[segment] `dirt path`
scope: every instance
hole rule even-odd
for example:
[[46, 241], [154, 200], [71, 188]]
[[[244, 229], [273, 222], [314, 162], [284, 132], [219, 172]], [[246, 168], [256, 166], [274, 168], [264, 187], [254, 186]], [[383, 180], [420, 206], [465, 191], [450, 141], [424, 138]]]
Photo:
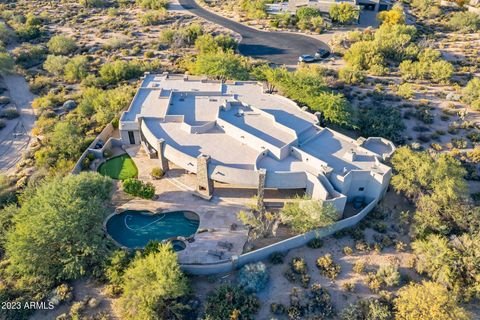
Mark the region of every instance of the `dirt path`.
[[35, 115], [31, 103], [35, 97], [30, 91], [25, 78], [19, 75], [8, 75], [4, 77], [4, 82], [8, 89], [11, 100], [21, 116], [13, 121], [17, 123], [8, 130], [7, 129], [0, 131], [0, 173], [12, 173], [16, 165], [29, 145], [31, 138], [31, 134], [35, 121]]
[[[0, 173], [10, 174], [14, 172], [15, 166], [22, 157], [28, 146], [31, 140], [31, 132], [34, 126], [35, 120], [35, 115], [31, 104], [35, 96], [30, 90], [27, 82], [23, 76], [16, 74], [11, 74], [3, 77], [4, 83], [8, 89], [8, 93], [13, 104], [21, 116], [16, 119], [7, 121], [15, 124], [9, 124], [4, 129], [0, 131]], [[10, 52], [18, 46], [17, 42], [6, 47]]]

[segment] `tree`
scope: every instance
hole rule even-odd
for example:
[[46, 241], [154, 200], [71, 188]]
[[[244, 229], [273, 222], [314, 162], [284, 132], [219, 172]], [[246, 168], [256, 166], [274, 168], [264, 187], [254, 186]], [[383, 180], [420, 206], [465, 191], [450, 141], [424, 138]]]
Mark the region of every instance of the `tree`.
[[187, 279], [180, 269], [176, 255], [170, 243], [159, 245], [158, 251], [153, 251], [146, 256], [138, 255], [133, 261], [124, 273], [122, 286], [123, 292], [119, 301], [120, 306], [123, 319], [132, 320], [186, 319], [184, 313], [189, 311], [190, 307], [181, 301], [189, 292], [189, 287]]
[[367, 137], [378, 136], [386, 138], [395, 142], [400, 142], [403, 140], [402, 133], [405, 127], [400, 111], [396, 108], [379, 103], [375, 103], [361, 108], [358, 113], [358, 117], [357, 126], [362, 135]]
[[57, 123], [54, 128], [52, 133], [49, 138], [50, 146], [57, 150], [59, 155], [62, 155], [66, 158], [71, 158], [77, 156], [81, 153], [82, 149], [82, 142], [84, 137], [80, 129], [74, 122], [68, 121], [63, 121]]
[[239, 7], [241, 11], [245, 13], [248, 18], [253, 19], [261, 19], [267, 17], [266, 6], [267, 1], [265, 0], [241, 0], [239, 4]]
[[57, 76], [59, 76], [63, 74], [64, 73], [65, 65], [68, 63], [69, 59], [67, 56], [48, 55], [43, 65], [43, 68], [47, 71]]
[[437, 16], [441, 14], [440, 3], [440, 1], [436, 0], [413, 0], [411, 4], [413, 8], [417, 9], [420, 16], [432, 18]]
[[6, 24], [2, 22], [0, 22], [0, 48], [2, 44], [9, 44], [14, 40], [15, 36], [15, 32], [8, 28]]
[[348, 84], [356, 84], [361, 83], [365, 80], [366, 74], [367, 73], [362, 70], [356, 69], [355, 67], [347, 66], [345, 67], [340, 69], [339, 72], [339, 78]]
[[77, 48], [75, 41], [71, 38], [61, 35], [56, 35], [49, 40], [47, 44], [50, 53], [58, 55], [67, 55], [74, 52]]
[[462, 100], [466, 103], [470, 104], [471, 107], [476, 110], [480, 109], [480, 78], [476, 77], [472, 79], [467, 83], [467, 84], [462, 90]]
[[353, 44], [346, 52], [344, 56], [344, 59], [350, 67], [356, 70], [369, 70], [372, 66], [384, 64], [384, 59], [379, 50], [378, 46], [372, 41], [360, 41]]
[[207, 301], [205, 306], [206, 320], [215, 320], [236, 319], [249, 320], [254, 319], [254, 315], [258, 310], [260, 305], [258, 299], [255, 295], [246, 293], [245, 291], [240, 288], [229, 285], [222, 285], [207, 297]]
[[77, 55], [69, 60], [69, 62], [65, 65], [64, 72], [64, 77], [66, 81], [73, 82], [78, 81], [84, 79], [88, 74], [88, 61], [87, 57]]
[[404, 192], [407, 196], [418, 199], [423, 194], [431, 194], [436, 191], [447, 196], [446, 201], [453, 200], [465, 196], [467, 188], [466, 182], [463, 178], [466, 172], [459, 161], [446, 153], [434, 158], [426, 152], [415, 152], [407, 147], [399, 147], [392, 158], [392, 163], [396, 173], [392, 178], [391, 182], [394, 188], [398, 191]]
[[193, 62], [187, 65], [188, 70], [194, 74], [211, 76], [218, 79], [225, 80], [229, 79], [242, 80], [248, 80], [251, 66], [249, 60], [243, 56], [237, 55], [232, 52], [217, 52], [215, 53], [205, 53], [197, 55], [196, 60]]
[[99, 73], [102, 79], [106, 82], [110, 84], [114, 84], [124, 80], [128, 80], [133, 78], [137, 78], [144, 73], [144, 66], [138, 61], [130, 61], [116, 60], [116, 61], [104, 64], [100, 69]]
[[405, 14], [401, 5], [395, 4], [391, 10], [385, 11], [381, 11], [381, 12], [377, 14], [377, 19], [381, 21], [383, 26], [384, 25], [388, 25], [405, 24]]
[[282, 222], [290, 226], [296, 233], [304, 233], [317, 228], [326, 227], [334, 223], [338, 218], [338, 213], [334, 207], [330, 205], [325, 205], [318, 201], [310, 200], [303, 200], [297, 198], [295, 202], [286, 203], [284, 207], [281, 209], [280, 214]]
[[6, 254], [9, 264], [7, 271], [10, 276], [18, 277], [24, 279], [26, 283], [40, 281], [51, 285], [60, 281], [74, 279], [94, 272], [102, 262], [109, 251], [107, 247], [102, 226], [103, 221], [107, 214], [105, 202], [109, 200], [113, 186], [111, 180], [94, 173], [82, 173], [80, 174], [54, 178], [42, 184], [37, 188], [24, 194], [21, 200], [21, 207], [14, 217], [14, 227], [7, 231]]
[[398, 292], [398, 296], [395, 300], [396, 320], [415, 320], [419, 319], [426, 320], [464, 320], [469, 319], [467, 312], [461, 307], [457, 303], [454, 296], [444, 286], [431, 282], [425, 281], [420, 284], [411, 284], [401, 288]]
[[13, 69], [15, 65], [15, 63], [12, 57], [6, 52], [0, 52], [0, 75], [4, 75], [3, 76], [13, 71]]
[[349, 3], [345, 3], [335, 4], [329, 8], [329, 14], [331, 19], [335, 22], [342, 24], [348, 24], [358, 20], [359, 14], [359, 10], [356, 6]]
[[314, 103], [311, 105], [311, 109], [315, 111], [321, 111], [325, 120], [331, 123], [334, 123], [343, 126], [348, 126], [352, 124], [352, 115], [353, 111], [349, 103], [346, 99], [342, 94], [327, 92], [323, 92], [316, 98]]
[[465, 233], [458, 237], [454, 236], [449, 239], [445, 236], [431, 234], [425, 240], [417, 240], [412, 243], [412, 248], [416, 256], [416, 261], [415, 268], [419, 273], [428, 275], [434, 281], [452, 290], [465, 300], [469, 300], [474, 297], [480, 297], [480, 287], [479, 283], [480, 275], [480, 239], [478, 234], [471, 234]]

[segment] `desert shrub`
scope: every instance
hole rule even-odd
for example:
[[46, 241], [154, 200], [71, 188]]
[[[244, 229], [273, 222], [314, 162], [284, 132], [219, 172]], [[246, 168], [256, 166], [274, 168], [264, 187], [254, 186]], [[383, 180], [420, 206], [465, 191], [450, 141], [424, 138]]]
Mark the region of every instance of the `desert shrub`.
[[287, 309], [285, 306], [285, 305], [278, 303], [271, 303], [270, 307], [270, 311], [274, 314], [277, 315], [281, 315], [285, 314]]
[[343, 249], [343, 253], [346, 255], [352, 255], [354, 251], [353, 250], [351, 247], [347, 246], [346, 245]]
[[264, 289], [268, 283], [269, 279], [269, 276], [267, 268], [265, 264], [261, 262], [256, 263], [248, 264], [243, 267], [239, 272], [238, 285], [245, 290], [246, 293], [258, 292]]
[[411, 84], [407, 83], [403, 83], [403, 84], [398, 85], [396, 93], [401, 97], [405, 99], [409, 99], [413, 98], [415, 92], [414, 91]]
[[219, 320], [231, 319], [233, 315], [237, 315], [237, 319], [243, 319], [247, 320], [254, 319], [254, 315], [258, 310], [260, 305], [258, 299], [255, 295], [246, 293], [242, 288], [229, 285], [221, 285], [207, 297], [205, 308], [206, 319]]
[[152, 199], [155, 194], [155, 189], [154, 185], [148, 182], [146, 183], [134, 178], [130, 178], [123, 181], [123, 189], [125, 192], [134, 196], [140, 197], [146, 199]]
[[141, 8], [148, 9], [156, 10], [161, 9], [167, 9], [168, 4], [168, 0], [136, 0], [137, 6], [138, 4]]
[[69, 60], [69, 58], [65, 56], [57, 55], [48, 55], [44, 63], [43, 64], [43, 68], [50, 73], [54, 75], [59, 76], [63, 74], [65, 67]]
[[5, 75], [13, 71], [15, 64], [15, 62], [11, 55], [6, 52], [0, 52], [0, 75]]
[[480, 29], [480, 19], [479, 15], [473, 12], [454, 12], [448, 22], [448, 26], [452, 29], [457, 31], [468, 32], [475, 32]]
[[86, 7], [95, 8], [99, 8], [104, 7], [108, 4], [107, 0], [79, 0], [79, 4]]
[[331, 254], [326, 254], [326, 255], [319, 257], [316, 261], [316, 265], [322, 275], [325, 276], [330, 279], [333, 280], [337, 277], [341, 270], [341, 268], [339, 264], [334, 263]]
[[293, 283], [298, 282], [303, 286], [301, 287], [307, 288], [310, 282], [311, 278], [308, 274], [308, 267], [304, 259], [298, 257], [294, 257], [290, 263], [290, 269], [285, 272], [284, 275], [289, 281]]
[[362, 108], [358, 115], [358, 127], [363, 136], [369, 137], [374, 136], [378, 136], [386, 138], [395, 142], [402, 142], [402, 133], [405, 127], [400, 111], [396, 108], [379, 103], [374, 104]]
[[348, 306], [341, 312], [340, 317], [343, 320], [361, 320], [365, 319], [384, 320], [393, 320], [393, 311], [392, 305], [380, 299], [372, 298], [365, 300], [358, 300], [357, 302], [353, 303]]
[[364, 272], [366, 264], [365, 263], [363, 260], [359, 260], [355, 262], [353, 267], [353, 271], [358, 274], [362, 274]]
[[88, 73], [88, 61], [87, 57], [78, 55], [69, 60], [64, 69], [64, 77], [66, 81], [73, 82], [81, 80], [87, 77]]
[[3, 109], [0, 113], [0, 117], [8, 119], [13, 119], [19, 117], [20, 114], [18, 112], [16, 108], [6, 108], [8, 109]]
[[377, 271], [376, 275], [380, 282], [386, 286], [389, 287], [396, 286], [400, 283], [400, 279], [401, 277], [399, 272], [398, 271], [398, 267], [391, 265], [381, 265]]
[[245, 14], [247, 18], [254, 19], [259, 19], [264, 18], [267, 16], [266, 7], [267, 0], [240, 0], [239, 5], [239, 10]]
[[145, 13], [140, 13], [139, 15], [139, 19], [140, 23], [144, 26], [148, 26], [157, 25], [165, 18], [166, 14], [166, 10], [165, 9], [161, 11], [159, 10], [155, 10], [149, 11]]
[[339, 72], [339, 78], [348, 84], [356, 84], [364, 82], [366, 76], [366, 72], [354, 68], [349, 66], [340, 69]]
[[143, 74], [144, 70], [144, 66], [140, 62], [136, 61], [129, 61], [117, 60], [117, 61], [104, 64], [100, 69], [99, 73], [103, 80], [110, 84], [114, 84], [124, 80], [127, 80], [138, 77]]
[[4, 120], [0, 119], [0, 130], [4, 129], [6, 126], [6, 124]]
[[16, 48], [12, 51], [16, 63], [20, 65], [24, 68], [29, 68], [39, 64], [43, 62], [45, 58], [46, 50], [42, 45], [34, 45], [26, 43]]
[[475, 77], [467, 83], [467, 84], [462, 90], [462, 100], [470, 105], [473, 109], [478, 110], [480, 110], [480, 78], [476, 77]]
[[15, 38], [15, 32], [11, 30], [7, 27], [5, 23], [1, 22], [0, 23], [0, 43], [7, 44], [11, 43]]
[[281, 252], [272, 252], [274, 253], [270, 254], [269, 259], [270, 263], [275, 264], [283, 264], [285, 255]]
[[57, 35], [53, 37], [52, 37], [47, 44], [49, 52], [58, 55], [67, 55], [74, 52], [77, 48], [75, 41], [71, 38], [61, 35]]
[[318, 238], [313, 238], [315, 239], [310, 240], [307, 244], [308, 247], [314, 249], [321, 248], [323, 245], [323, 240], [322, 240]]
[[55, 82], [51, 77], [43, 76], [40, 75], [30, 80], [29, 85], [30, 89], [33, 93], [38, 95], [45, 94], [54, 86]]
[[157, 167], [153, 167], [155, 168], [152, 168], [151, 173], [150, 173], [153, 178], [158, 179], [159, 179], [164, 176], [165, 173], [164, 172], [161, 168]]
[[251, 64], [249, 59], [240, 55], [238, 55], [230, 51], [224, 52], [205, 53], [197, 55], [196, 60], [187, 64], [187, 68], [192, 74], [199, 75], [205, 75], [213, 77], [217, 79], [226, 80], [230, 79], [241, 80], [245, 80], [249, 79], [250, 75]]
[[23, 41], [29, 41], [34, 40], [38, 38], [42, 35], [42, 33], [38, 25], [18, 24], [13, 24], [13, 27], [15, 31], [18, 38]]

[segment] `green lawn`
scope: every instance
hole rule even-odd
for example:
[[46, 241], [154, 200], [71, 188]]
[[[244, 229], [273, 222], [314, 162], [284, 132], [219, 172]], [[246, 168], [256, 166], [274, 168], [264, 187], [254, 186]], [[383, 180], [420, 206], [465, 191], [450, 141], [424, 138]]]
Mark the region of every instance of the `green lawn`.
[[98, 172], [103, 175], [108, 176], [114, 179], [120, 180], [124, 180], [130, 178], [137, 177], [138, 173], [137, 167], [132, 159], [126, 154], [118, 156], [108, 160], [99, 167]]

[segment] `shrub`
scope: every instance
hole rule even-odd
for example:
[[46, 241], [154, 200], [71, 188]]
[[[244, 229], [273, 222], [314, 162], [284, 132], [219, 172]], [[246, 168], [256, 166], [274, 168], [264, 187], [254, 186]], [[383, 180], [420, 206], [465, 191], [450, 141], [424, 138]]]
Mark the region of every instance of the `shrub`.
[[284, 256], [286, 256], [281, 252], [273, 252], [269, 257], [269, 261], [273, 264], [283, 264], [284, 260]]
[[79, 0], [79, 4], [86, 7], [97, 8], [105, 7], [107, 5], [107, 1], [105, 0]]
[[310, 240], [307, 244], [308, 247], [314, 249], [321, 248], [323, 245], [323, 240], [319, 239], [320, 238], [317, 238]]
[[238, 285], [242, 288], [248, 293], [258, 292], [264, 289], [268, 283], [269, 279], [269, 276], [267, 268], [265, 264], [261, 262], [256, 262], [258, 263], [247, 264], [240, 270], [239, 274]]
[[16, 63], [20, 65], [24, 68], [29, 68], [39, 64], [43, 62], [45, 57], [46, 51], [45, 47], [41, 45], [22, 44], [22, 45], [16, 48], [12, 52]]
[[366, 72], [363, 71], [349, 66], [340, 69], [339, 72], [339, 78], [348, 84], [356, 84], [364, 82], [366, 76]]
[[6, 127], [6, 124], [4, 120], [0, 119], [0, 130], [1, 130]]
[[[462, 100], [467, 103], [475, 109], [480, 109], [480, 78], [476, 77], [469, 81], [466, 86], [462, 89]], [[478, 105], [478, 108], [473, 107]]]
[[334, 263], [331, 254], [327, 254], [323, 256], [318, 258], [316, 262], [316, 265], [322, 275], [325, 276], [330, 279], [333, 280], [337, 277], [341, 270], [341, 268], [339, 264]]
[[148, 9], [156, 10], [161, 9], [167, 9], [168, 4], [168, 0], [136, 0], [137, 6], [138, 4], [141, 8]]
[[375, 298], [371, 298], [367, 300], [359, 300], [356, 302], [351, 304], [344, 309], [340, 315], [341, 320], [358, 320], [362, 319], [389, 320], [393, 319], [393, 314], [392, 307], [387, 303], [381, 300]]
[[405, 99], [409, 99], [413, 98], [414, 94], [414, 92], [411, 84], [407, 83], [403, 83], [403, 84], [398, 85], [396, 93], [401, 97]]
[[71, 38], [61, 35], [57, 35], [53, 37], [52, 37], [47, 44], [50, 53], [52, 53], [58, 55], [67, 55], [74, 52], [77, 48], [75, 41]]
[[457, 31], [468, 32], [475, 32], [480, 29], [480, 19], [479, 15], [473, 12], [454, 12], [448, 22], [448, 26], [452, 29]]
[[127, 80], [138, 77], [144, 72], [143, 67], [141, 63], [136, 61], [129, 61], [117, 60], [117, 61], [109, 63], [104, 64], [101, 68], [99, 72], [103, 80], [110, 84], [114, 84], [124, 80]]
[[78, 81], [84, 79], [88, 74], [88, 68], [87, 64], [88, 62], [87, 58], [83, 56], [77, 55], [69, 60], [69, 62], [65, 65], [64, 72], [64, 77], [66, 81], [73, 82]]
[[292, 259], [290, 266], [292, 271], [297, 274], [306, 274], [308, 271], [308, 267], [304, 259], [302, 258], [296, 257]]
[[153, 184], [149, 183], [145, 183], [137, 179], [133, 178], [130, 178], [123, 181], [123, 189], [125, 192], [134, 196], [140, 197], [146, 199], [152, 199], [155, 194], [155, 188]]
[[10, 119], [8, 120], [13, 119], [19, 117], [19, 115], [18, 111], [14, 108], [8, 108], [1, 111], [0, 116], [3, 118]]
[[57, 76], [62, 75], [64, 71], [65, 67], [69, 60], [69, 58], [65, 56], [49, 55], [48, 55], [44, 63], [43, 64], [43, 68], [47, 71]]
[[162, 10], [162, 11], [157, 10], [155, 11], [149, 11], [145, 13], [140, 13], [139, 18], [140, 23], [144, 26], [148, 26], [157, 25], [165, 18], [166, 14], [166, 10]]
[[353, 266], [353, 272], [354, 272], [358, 274], [362, 274], [364, 272], [365, 268], [366, 265], [364, 261], [360, 260], [359, 260], [355, 262]]
[[285, 305], [278, 303], [271, 303], [270, 307], [270, 311], [274, 314], [277, 315], [281, 315], [285, 314], [287, 309], [285, 306]]
[[382, 265], [377, 271], [376, 276], [381, 283], [385, 284], [385, 286], [390, 287], [398, 285], [400, 282], [400, 274], [398, 271], [398, 267], [391, 265]]
[[352, 255], [353, 253], [353, 249], [351, 247], [347, 246], [346, 245], [343, 249], [343, 253], [346, 255]]
[[0, 52], [0, 75], [5, 75], [13, 71], [15, 64], [15, 62], [13, 58], [6, 52]]
[[157, 167], [153, 167], [155, 168], [152, 168], [151, 173], [150, 173], [153, 178], [155, 179], [159, 179], [164, 176], [164, 172], [161, 168]]
[[[237, 319], [243, 319], [247, 320], [254, 319], [254, 315], [258, 310], [260, 305], [258, 299], [255, 295], [247, 293], [241, 288], [229, 285], [222, 285], [207, 297], [207, 301], [205, 307], [206, 319], [216, 320], [235, 319], [232, 315], [236, 315]], [[242, 318], [238, 318], [240, 314]]]

